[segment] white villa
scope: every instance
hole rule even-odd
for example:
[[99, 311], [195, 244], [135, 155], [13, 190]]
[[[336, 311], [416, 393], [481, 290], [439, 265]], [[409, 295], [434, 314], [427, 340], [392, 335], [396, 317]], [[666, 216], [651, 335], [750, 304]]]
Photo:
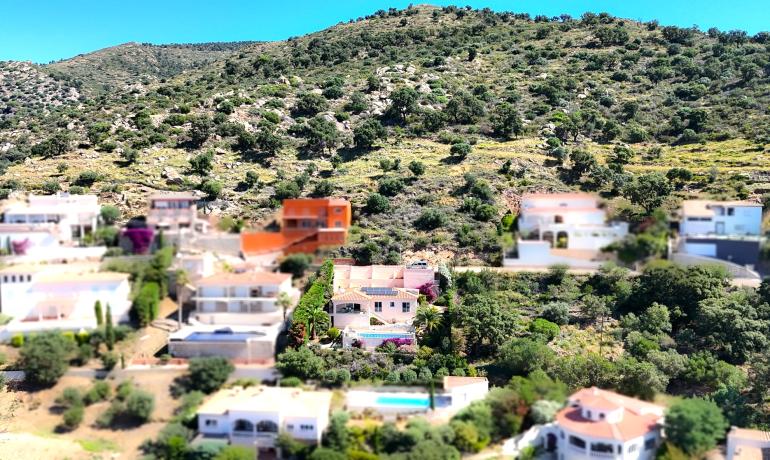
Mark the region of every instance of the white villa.
[[192, 299], [196, 305], [196, 309], [191, 316], [198, 322], [208, 324], [231, 325], [253, 325], [268, 322], [283, 322], [284, 313], [278, 303], [279, 294], [283, 293], [289, 296], [293, 305], [299, 297], [299, 291], [293, 287], [291, 274], [267, 272], [249, 271], [240, 273], [220, 273], [203, 278], [196, 282], [197, 292]]
[[434, 281], [435, 275], [434, 270], [426, 264], [416, 264], [404, 266], [400, 265], [380, 265], [358, 266], [335, 263], [334, 270], [333, 288], [335, 292], [353, 288], [374, 287], [384, 287], [415, 289]]
[[[239, 273], [221, 273], [202, 278], [194, 282], [196, 291], [192, 299], [197, 308], [190, 315], [188, 320], [190, 324], [171, 334], [168, 341], [169, 352], [172, 356], [186, 358], [205, 356], [223, 356], [236, 361], [248, 363], [271, 363], [275, 355], [277, 338], [284, 329], [299, 296], [299, 291], [293, 287], [291, 275], [282, 273], [248, 271]], [[281, 292], [289, 297], [290, 305], [285, 312], [278, 302]]]
[[110, 306], [113, 323], [127, 321], [131, 304], [129, 274], [98, 271], [98, 264], [50, 264], [46, 265], [15, 265], [0, 269], [0, 313], [10, 316], [12, 320], [6, 326], [0, 326], [0, 339], [6, 339], [14, 334], [56, 329], [69, 330], [91, 329], [97, 326], [94, 310], [95, 301], [100, 301], [106, 314], [106, 305]]
[[726, 460], [761, 460], [770, 458], [770, 432], [758, 430], [732, 427], [727, 436]]
[[323, 434], [329, 423], [329, 415], [332, 393], [328, 391], [305, 391], [295, 388], [257, 386], [245, 388], [238, 387], [222, 390], [215, 394], [198, 409], [198, 431], [203, 438], [227, 438], [231, 444], [241, 445], [261, 449], [274, 449], [278, 433], [284, 433], [299, 441], [311, 444], [320, 444]]
[[585, 193], [533, 193], [522, 196], [518, 224], [520, 237], [517, 241], [517, 257], [504, 259], [503, 266], [541, 266], [545, 267], [557, 264], [565, 264], [575, 268], [596, 268], [605, 261], [601, 249], [626, 237], [628, 233], [628, 224], [624, 222], [606, 223], [606, 212], [599, 205], [597, 198], [593, 195]]
[[559, 460], [578, 460], [600, 458], [619, 460], [650, 460], [655, 458], [657, 449], [661, 442], [664, 407], [594, 387], [580, 390], [570, 396], [566, 407], [556, 414], [555, 421], [539, 428], [534, 444], [543, 446], [548, 452], [556, 452]]
[[680, 211], [681, 217], [679, 231], [679, 239], [675, 247], [679, 253], [731, 262], [743, 266], [752, 266], [757, 263], [761, 241], [762, 204], [748, 201], [729, 201], [685, 200]]
[[97, 258], [102, 256], [106, 249], [102, 247], [78, 247], [84, 237], [93, 233], [97, 227], [101, 208], [95, 195], [71, 195], [62, 192], [54, 195], [28, 195], [26, 200], [6, 200], [2, 206], [2, 223], [0, 223], [0, 243], [9, 255], [14, 256], [16, 261]]
[[[414, 330], [411, 323], [414, 318], [418, 304], [419, 293], [415, 289], [380, 287], [363, 287], [346, 289], [333, 295], [331, 301], [331, 305], [328, 312], [333, 326], [343, 331], [343, 346], [352, 346], [355, 340], [366, 348], [374, 348], [380, 344], [386, 339], [404, 339], [414, 343], [415, 337]], [[374, 321], [382, 324], [376, 326], [372, 325]]]

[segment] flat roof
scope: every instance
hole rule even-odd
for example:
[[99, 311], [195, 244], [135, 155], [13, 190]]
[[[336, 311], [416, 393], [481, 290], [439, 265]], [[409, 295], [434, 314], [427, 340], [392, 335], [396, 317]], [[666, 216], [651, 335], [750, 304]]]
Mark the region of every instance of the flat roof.
[[287, 273], [264, 272], [252, 271], [238, 273], [219, 273], [199, 280], [196, 284], [199, 286], [235, 285], [271, 284], [280, 284], [291, 279], [292, 275]]
[[715, 212], [711, 208], [712, 206], [735, 207], [757, 207], [762, 208], [762, 204], [755, 202], [743, 200], [729, 201], [703, 200], [684, 200], [682, 203], [682, 213], [686, 216], [713, 216]]
[[307, 391], [296, 388], [257, 386], [245, 388], [238, 387], [222, 390], [216, 393], [198, 409], [197, 414], [209, 414], [224, 415], [231, 411], [246, 412], [273, 412], [280, 413], [284, 416], [311, 417], [325, 416], [329, 412], [332, 396], [331, 391]]
[[198, 198], [193, 192], [185, 191], [158, 191], [151, 193], [147, 198], [151, 200], [160, 199], [179, 199], [179, 200], [183, 199], [198, 200]]

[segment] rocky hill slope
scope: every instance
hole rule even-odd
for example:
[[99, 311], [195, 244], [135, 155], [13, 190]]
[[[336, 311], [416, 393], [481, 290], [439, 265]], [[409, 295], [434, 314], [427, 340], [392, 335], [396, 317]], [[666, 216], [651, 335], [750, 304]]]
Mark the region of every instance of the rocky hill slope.
[[[259, 221], [270, 216], [278, 199], [290, 196], [335, 193], [353, 198], [358, 223], [352, 244], [344, 251], [363, 260], [393, 261], [407, 254], [434, 251], [466, 261], [477, 258], [494, 263], [511, 237], [498, 222], [507, 211], [515, 212], [519, 194], [528, 190], [580, 188], [604, 193], [613, 211], [634, 219], [644, 218], [634, 188], [641, 176], [649, 174], [669, 209], [683, 196], [759, 197], [768, 187], [767, 160], [770, 54], [768, 35], [686, 29], [615, 18], [605, 14], [550, 18], [461, 8], [422, 7], [385, 11], [313, 34], [279, 42], [246, 45], [205, 64], [188, 56], [143, 59], [151, 51], [134, 44], [118, 52], [107, 50], [50, 66], [49, 72], [68, 72], [69, 85], [92, 89], [53, 108], [29, 107], [23, 120], [4, 98], [0, 103], [0, 161], [8, 168], [3, 190], [97, 190], [132, 213], [142, 213], [142, 194], [150, 188], [197, 189], [210, 198], [212, 212]], [[105, 83], [97, 73], [100, 66], [116, 69]], [[111, 89], [98, 95], [92, 91], [107, 82]], [[123, 65], [125, 58], [145, 66]]]

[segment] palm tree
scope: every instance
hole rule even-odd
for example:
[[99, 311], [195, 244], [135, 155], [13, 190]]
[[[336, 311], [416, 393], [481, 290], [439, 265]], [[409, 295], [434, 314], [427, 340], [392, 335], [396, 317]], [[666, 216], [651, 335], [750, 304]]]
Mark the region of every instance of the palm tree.
[[440, 312], [435, 306], [429, 305], [430, 306], [419, 307], [415, 315], [414, 324], [421, 329], [423, 333], [433, 333], [441, 324], [442, 318]]
[[330, 322], [329, 316], [324, 310], [323, 306], [319, 305], [314, 305], [297, 311], [294, 316], [294, 321], [297, 321], [306, 323], [310, 333], [311, 339], [315, 339], [321, 330], [328, 329]]
[[183, 303], [183, 297], [184, 288], [189, 282], [189, 276], [186, 270], [182, 269], [176, 270], [176, 299], [178, 307], [177, 316], [178, 324], [178, 328], [181, 329], [182, 327]]
[[277, 301], [277, 305], [282, 308], [283, 316], [283, 321], [286, 322], [287, 313], [288, 309], [292, 306], [292, 300], [286, 292], [281, 292], [278, 296]]

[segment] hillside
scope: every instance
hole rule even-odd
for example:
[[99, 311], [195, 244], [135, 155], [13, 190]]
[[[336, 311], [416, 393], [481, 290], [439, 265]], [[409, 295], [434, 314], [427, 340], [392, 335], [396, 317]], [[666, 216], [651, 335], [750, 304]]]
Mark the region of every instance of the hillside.
[[[54, 64], [45, 70], [68, 74], [67, 81], [90, 81], [92, 89], [107, 83], [112, 89], [97, 96], [87, 95], [49, 110], [30, 106], [24, 119], [1, 107], [0, 143], [8, 170], [4, 190], [95, 189], [133, 214], [140, 214], [147, 189], [198, 189], [209, 196], [213, 212], [262, 222], [272, 214], [277, 199], [302, 194], [338, 194], [353, 198], [357, 220], [353, 242], [342, 251], [365, 261], [392, 261], [425, 251], [461, 262], [495, 263], [511, 237], [496, 224], [505, 212], [516, 212], [518, 195], [529, 190], [583, 189], [599, 192], [609, 199], [612, 212], [640, 221], [645, 217], [634, 190], [641, 176], [652, 172], [665, 207], [672, 208], [683, 196], [756, 197], [769, 190], [767, 171], [769, 36], [686, 29], [614, 18], [606, 14], [550, 18], [477, 10], [420, 6], [401, 11], [391, 10], [287, 41], [246, 45], [237, 50], [164, 49], [127, 44]], [[203, 167], [190, 168], [190, 159], [201, 155]], [[374, 191], [386, 196], [387, 201], [377, 198], [365, 205]], [[212, 168], [206, 168], [206, 152], [211, 152]]]
[[65, 79], [96, 93], [102, 93], [108, 91], [136, 89], [148, 84], [177, 75], [187, 70], [202, 67], [229, 56], [250, 42], [227, 43], [160, 45], [129, 43], [107, 48], [50, 64], [44, 68], [57, 77]]

